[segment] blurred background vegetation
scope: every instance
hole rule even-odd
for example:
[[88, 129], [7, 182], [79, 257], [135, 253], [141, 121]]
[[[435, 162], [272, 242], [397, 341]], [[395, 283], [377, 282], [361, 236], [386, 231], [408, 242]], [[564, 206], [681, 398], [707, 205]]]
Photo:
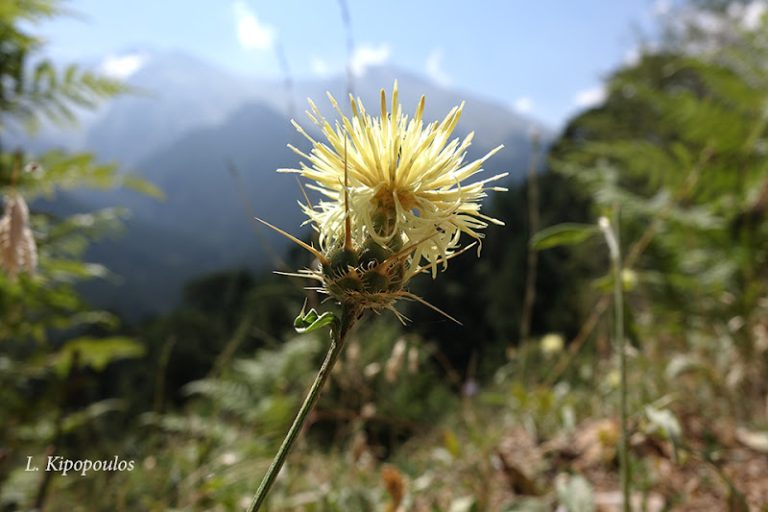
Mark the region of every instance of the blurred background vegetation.
[[[488, 229], [480, 260], [469, 254], [455, 260], [440, 278], [415, 280], [412, 290], [464, 322], [458, 327], [415, 303], [398, 306], [413, 321], [403, 327], [390, 315], [369, 318], [355, 332], [271, 498], [269, 510], [354, 511], [460, 511], [618, 510], [618, 373], [611, 341], [611, 274], [607, 249], [600, 239], [530, 251], [532, 232], [562, 223], [592, 224], [619, 208], [629, 366], [630, 439], [634, 510], [768, 510], [768, 23], [763, 3], [689, 0], [662, 21], [659, 40], [607, 77], [605, 99], [570, 119], [559, 134], [503, 114], [479, 99], [459, 133], [482, 121], [489, 135], [476, 151], [504, 142], [510, 150], [492, 165], [512, 172], [509, 192], [489, 198], [485, 208], [508, 227]], [[270, 273], [309, 266], [306, 256], [248, 224], [255, 208], [284, 227], [300, 222], [295, 183], [268, 171], [296, 163], [278, 148], [297, 140], [280, 111], [258, 102], [245, 105], [217, 128], [201, 128], [138, 157], [116, 142], [154, 128], [92, 120], [86, 110], [120, 95], [110, 115], [123, 120], [152, 95], [151, 84], [128, 85], [85, 68], [45, 59], [35, 23], [64, 14], [55, 0], [0, 2], [0, 190], [8, 227], [16, 197], [28, 202], [38, 264], [32, 272], [11, 269], [11, 236], [0, 228], [3, 267], [0, 271], [0, 510], [238, 510], [248, 503], [318, 367], [328, 342], [324, 334], [297, 336], [290, 327], [303, 302], [319, 304], [297, 281]], [[93, 472], [85, 477], [25, 471], [29, 456], [100, 460], [118, 457], [137, 462], [131, 472]], [[47, 148], [30, 135], [65, 130], [79, 116], [104, 139], [93, 153]], [[354, 85], [365, 99], [397, 77], [406, 103], [429, 87], [417, 77], [386, 69], [372, 71]], [[300, 90], [346, 88], [345, 81], [294, 86]], [[434, 116], [455, 98], [435, 89]], [[168, 101], [157, 115], [175, 119], [180, 105]], [[255, 204], [237, 190], [269, 190]], [[757, 19], [745, 24], [744, 13], [762, 6]], [[131, 173], [104, 158], [128, 160]]]

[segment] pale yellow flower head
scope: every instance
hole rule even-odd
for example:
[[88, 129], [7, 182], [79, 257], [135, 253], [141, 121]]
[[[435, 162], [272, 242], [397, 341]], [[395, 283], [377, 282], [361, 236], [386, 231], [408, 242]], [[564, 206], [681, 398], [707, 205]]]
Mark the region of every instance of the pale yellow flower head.
[[460, 248], [462, 232], [479, 242], [483, 235], [479, 232], [490, 223], [504, 224], [479, 212], [480, 204], [488, 190], [506, 190], [487, 185], [503, 177], [506, 173], [468, 183], [469, 178], [482, 171], [482, 164], [503, 146], [497, 147], [479, 160], [465, 163], [466, 150], [472, 142], [473, 132], [462, 140], [450, 137], [462, 113], [463, 104], [450, 110], [442, 121], [426, 123], [423, 119], [424, 96], [420, 101], [412, 118], [404, 114], [398, 100], [398, 90], [395, 82], [391, 103], [387, 104], [385, 92], [381, 91], [380, 115], [375, 117], [367, 113], [361, 101], [350, 96], [351, 118], [344, 115], [333, 96], [327, 94], [340, 119], [332, 124], [324, 118], [315, 104], [310, 99], [311, 111], [306, 114], [320, 128], [327, 142], [315, 140], [295, 122], [296, 129], [313, 144], [309, 155], [291, 146], [293, 150], [306, 159], [299, 169], [282, 169], [283, 172], [296, 172], [313, 182], [309, 187], [320, 192], [324, 199], [317, 205], [304, 204], [303, 209], [318, 232], [321, 252], [328, 253], [344, 244], [347, 209], [345, 202], [345, 186], [348, 198], [351, 238], [355, 246], [362, 246], [368, 239], [388, 247], [411, 247], [405, 281], [423, 268], [430, 268], [434, 277], [440, 262], [445, 267], [449, 258]]
[[[393, 306], [400, 299], [417, 301], [454, 320], [451, 316], [407, 290], [406, 285], [413, 276], [430, 270], [434, 278], [440, 265], [446, 268], [448, 261], [478, 243], [483, 236], [480, 231], [491, 223], [503, 223], [480, 213], [481, 202], [488, 190], [504, 191], [502, 187], [489, 187], [488, 183], [501, 179], [506, 173], [468, 183], [469, 179], [481, 171], [483, 163], [502, 146], [497, 147], [480, 160], [464, 162], [472, 137], [471, 133], [463, 140], [451, 137], [464, 105], [452, 108], [441, 122], [423, 122], [424, 100], [422, 96], [412, 119], [401, 112], [396, 82], [389, 111], [385, 94], [381, 91], [380, 118], [367, 114], [361, 101], [350, 98], [352, 118], [345, 116], [332, 96], [328, 95], [340, 118], [331, 126], [311, 100], [310, 118], [320, 129], [328, 142], [317, 141], [297, 124], [292, 124], [313, 144], [309, 154], [293, 149], [307, 160], [299, 169], [282, 169], [278, 171], [298, 173], [312, 182], [307, 186], [323, 194], [323, 200], [313, 206], [308, 199], [303, 208], [319, 237], [320, 248], [316, 248], [261, 219], [263, 223], [279, 232], [315, 256], [320, 265], [291, 275], [311, 279], [319, 283], [315, 290], [327, 294], [351, 311], [390, 309], [403, 321], [405, 319]], [[462, 232], [476, 240], [471, 244], [461, 248]]]

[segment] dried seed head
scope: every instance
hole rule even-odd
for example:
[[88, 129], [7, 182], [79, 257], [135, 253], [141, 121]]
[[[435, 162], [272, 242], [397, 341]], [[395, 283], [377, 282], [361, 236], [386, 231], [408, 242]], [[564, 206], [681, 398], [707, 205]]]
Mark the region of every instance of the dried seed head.
[[14, 191], [5, 198], [4, 216], [0, 219], [0, 266], [12, 277], [23, 271], [34, 274], [37, 264], [37, 247], [30, 227], [29, 210], [24, 198]]
[[405, 481], [401, 472], [395, 467], [391, 465], [386, 465], [382, 467], [382, 479], [386, 490], [390, 497], [391, 501], [388, 506], [388, 510], [393, 512], [398, 510], [405, 494]]

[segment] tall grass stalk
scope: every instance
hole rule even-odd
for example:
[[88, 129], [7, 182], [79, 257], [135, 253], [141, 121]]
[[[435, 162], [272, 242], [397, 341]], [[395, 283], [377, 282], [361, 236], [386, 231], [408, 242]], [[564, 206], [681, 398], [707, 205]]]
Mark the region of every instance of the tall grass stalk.
[[600, 217], [599, 224], [608, 245], [611, 262], [613, 278], [614, 310], [614, 346], [618, 352], [620, 377], [620, 423], [621, 435], [619, 449], [621, 490], [623, 498], [623, 512], [631, 512], [630, 501], [631, 497], [630, 480], [630, 473], [628, 457], [628, 429], [627, 420], [628, 416], [627, 397], [626, 342], [624, 332], [622, 261], [619, 234], [619, 207], [615, 205], [613, 215], [613, 224], [605, 217]]
[[352, 34], [352, 25], [349, 6], [346, 0], [338, 0], [339, 8], [340, 6], [341, 17], [345, 32], [347, 57], [346, 62], [346, 77], [347, 95], [354, 95], [354, 75], [352, 67], [352, 61], [354, 53], [354, 42]]
[[[525, 349], [530, 337], [530, 329], [535, 300], [536, 283], [538, 266], [538, 251], [534, 245], [529, 243], [527, 250], [527, 267], [524, 297], [521, 318], [519, 344], [522, 349], [522, 366], [521, 371], [522, 381], [525, 382], [528, 363], [527, 353]], [[528, 209], [529, 238], [539, 231], [540, 223], [538, 176], [538, 163], [540, 155], [540, 134], [534, 130], [531, 135], [531, 154], [528, 171], [528, 185], [527, 189]]]

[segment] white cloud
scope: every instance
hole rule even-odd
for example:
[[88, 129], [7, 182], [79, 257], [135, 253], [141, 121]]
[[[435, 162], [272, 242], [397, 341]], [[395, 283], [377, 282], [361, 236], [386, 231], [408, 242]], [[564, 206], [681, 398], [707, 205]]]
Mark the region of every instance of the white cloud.
[[671, 0], [656, 0], [653, 4], [651, 8], [653, 15], [661, 17], [668, 15], [672, 8], [672, 4]]
[[442, 67], [444, 54], [442, 48], [438, 48], [431, 51], [426, 60], [425, 68], [428, 75], [436, 84], [443, 86], [447, 86], [452, 83], [452, 79]]
[[116, 55], [110, 55], [106, 57], [99, 67], [101, 72], [106, 75], [118, 79], [126, 79], [138, 71], [148, 60], [145, 55], [137, 53], [132, 54]]
[[389, 60], [391, 53], [391, 47], [386, 43], [381, 43], [377, 45], [365, 44], [356, 47], [350, 60], [350, 67], [354, 76], [360, 76], [364, 75], [366, 68], [383, 64]]
[[513, 103], [513, 107], [516, 112], [523, 114], [529, 113], [533, 108], [534, 104], [531, 98], [526, 96], [524, 96], [516, 99]]
[[236, 26], [237, 38], [242, 47], [249, 50], [266, 50], [271, 48], [275, 39], [275, 28], [261, 22], [254, 13], [243, 0], [238, 0], [233, 4]]
[[310, 62], [310, 67], [313, 73], [322, 77], [327, 76], [330, 72], [330, 68], [328, 64], [323, 58], [313, 57]]
[[605, 88], [601, 85], [580, 91], [574, 96], [574, 105], [580, 108], [586, 108], [594, 106], [605, 100], [606, 96]]

